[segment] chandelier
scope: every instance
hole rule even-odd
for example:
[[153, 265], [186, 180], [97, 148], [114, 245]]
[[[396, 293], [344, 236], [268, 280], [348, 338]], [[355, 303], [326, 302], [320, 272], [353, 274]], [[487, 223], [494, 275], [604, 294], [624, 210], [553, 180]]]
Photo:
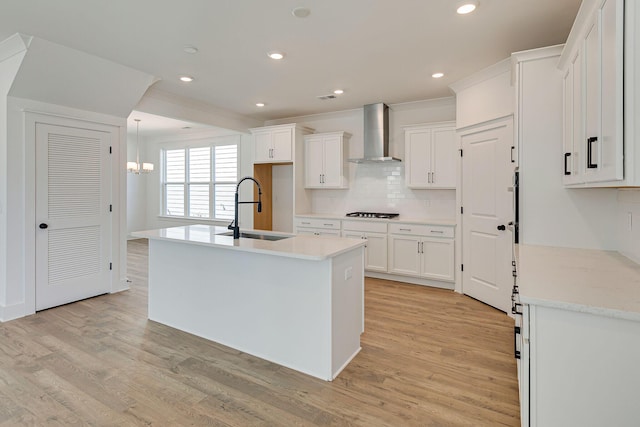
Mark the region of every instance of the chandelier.
[[127, 162], [127, 171], [137, 175], [141, 173], [148, 173], [153, 171], [154, 167], [153, 163], [140, 163], [139, 154], [139, 125], [140, 119], [134, 119], [136, 122], [136, 162]]

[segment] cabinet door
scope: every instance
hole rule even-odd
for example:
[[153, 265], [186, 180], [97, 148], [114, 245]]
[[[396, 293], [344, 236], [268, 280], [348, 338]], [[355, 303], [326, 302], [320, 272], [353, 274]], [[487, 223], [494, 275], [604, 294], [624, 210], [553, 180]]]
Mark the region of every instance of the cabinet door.
[[564, 147], [563, 156], [563, 184], [568, 185], [581, 183], [583, 179], [582, 173], [583, 139], [584, 131], [582, 117], [582, 50], [579, 49], [571, 62], [563, 79], [563, 118], [564, 122], [563, 135], [563, 143]]
[[323, 139], [324, 144], [323, 181], [323, 187], [339, 188], [342, 186], [343, 168], [343, 148], [342, 138], [337, 135], [335, 136], [328, 136]]
[[271, 131], [267, 131], [263, 132], [257, 132], [253, 134], [254, 142], [254, 163], [268, 163], [272, 161], [271, 156], [272, 140], [272, 136], [273, 136]]
[[450, 239], [424, 238], [421, 243], [422, 263], [421, 276], [444, 281], [454, 282], [454, 240]]
[[365, 237], [367, 240], [365, 254], [365, 269], [367, 270], [383, 272], [387, 272], [387, 258], [388, 248], [387, 235], [382, 233], [366, 233]]
[[318, 188], [322, 187], [323, 161], [323, 155], [324, 151], [322, 138], [305, 138], [305, 187], [310, 188]]
[[420, 276], [420, 245], [421, 241], [416, 237], [400, 235], [389, 235], [389, 273], [401, 274], [405, 275]]
[[620, 180], [624, 179], [623, 166], [624, 160], [623, 137], [623, 0], [605, 0], [601, 10], [601, 131], [600, 156], [598, 168], [598, 181], [607, 181]]
[[406, 166], [405, 164], [406, 185], [410, 188], [430, 188], [431, 138], [431, 129], [406, 130], [405, 140]]
[[598, 180], [597, 175], [601, 157], [599, 154], [602, 143], [600, 129], [600, 110], [601, 106], [600, 89], [600, 81], [601, 77], [600, 68], [601, 64], [600, 49], [600, 13], [597, 13], [595, 18], [592, 22], [586, 36], [584, 44], [584, 98], [583, 103], [584, 107], [585, 131], [583, 143], [585, 156], [584, 161], [584, 173], [586, 182], [592, 182]]
[[272, 162], [293, 162], [293, 150], [292, 152], [293, 136], [293, 129], [279, 129], [274, 131], [273, 130], [272, 153]]
[[456, 155], [455, 130], [452, 126], [451, 128], [437, 128], [432, 130], [431, 145], [431, 183], [430, 188], [455, 188], [457, 179]]

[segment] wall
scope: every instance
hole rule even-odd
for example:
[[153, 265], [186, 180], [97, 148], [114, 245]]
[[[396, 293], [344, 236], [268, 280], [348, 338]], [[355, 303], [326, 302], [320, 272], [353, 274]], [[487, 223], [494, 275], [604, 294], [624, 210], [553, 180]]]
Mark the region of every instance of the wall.
[[518, 78], [520, 87], [518, 117], [521, 198], [521, 242], [529, 244], [594, 249], [616, 250], [618, 243], [615, 223], [617, 202], [615, 189], [566, 189], [562, 182], [563, 159], [562, 152], [563, 113], [562, 88], [562, 74], [556, 67], [558, 57], [555, 55], [547, 58], [521, 61]]
[[[397, 212], [404, 216], [453, 219], [455, 215], [455, 190], [409, 190], [404, 183], [404, 162], [384, 164], [348, 164], [349, 188], [345, 190], [307, 190], [311, 195], [312, 213], [322, 213], [342, 215], [350, 211], [365, 210]], [[390, 105], [390, 153], [395, 157], [404, 158], [404, 137], [403, 126], [423, 123], [455, 120], [455, 98], [443, 98], [432, 100]], [[315, 129], [315, 133], [335, 131], [346, 131], [352, 135], [349, 142], [348, 158], [363, 157], [363, 109], [352, 110], [283, 119], [266, 122], [265, 125], [296, 123]]]
[[[154, 163], [154, 171], [146, 175], [136, 176], [128, 173], [127, 184], [128, 190], [136, 193], [140, 198], [135, 197], [132, 193], [127, 196], [127, 221], [129, 234], [134, 231], [203, 223], [224, 226], [228, 226], [228, 220], [224, 222], [201, 220], [178, 219], [161, 216], [160, 159], [160, 152], [162, 144], [170, 142], [182, 142], [186, 144], [190, 141], [210, 138], [229, 137], [236, 137], [240, 139], [240, 166], [239, 177], [253, 174], [252, 152], [253, 153], [250, 135], [229, 130], [217, 130], [207, 132], [168, 134], [156, 137], [140, 138], [140, 159]], [[240, 217], [239, 223], [246, 226], [253, 223], [253, 213], [251, 208], [241, 208], [239, 213]], [[241, 200], [248, 199], [253, 196], [253, 189], [247, 185], [240, 189]], [[129, 159], [135, 159], [135, 138], [131, 147], [133, 154], [129, 154]]]
[[[145, 174], [136, 175], [128, 172], [126, 177], [127, 183], [127, 236], [131, 239], [131, 232], [137, 231], [146, 230], [147, 206], [147, 182], [149, 177]], [[136, 147], [137, 143], [135, 134], [127, 134], [127, 161], [135, 161], [136, 157]], [[146, 147], [145, 138], [140, 137], [139, 144], [140, 162], [146, 161]], [[159, 167], [159, 164], [154, 164], [155, 169]]]
[[621, 253], [637, 263], [640, 263], [640, 189], [625, 189], [617, 191], [617, 213], [616, 217], [618, 240], [618, 249]]

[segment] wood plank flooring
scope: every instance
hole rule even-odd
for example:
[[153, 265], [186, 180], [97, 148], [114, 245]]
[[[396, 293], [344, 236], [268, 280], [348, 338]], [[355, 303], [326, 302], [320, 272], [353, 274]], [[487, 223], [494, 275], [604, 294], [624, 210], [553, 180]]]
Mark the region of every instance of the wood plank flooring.
[[137, 240], [128, 242], [128, 270], [132, 289], [118, 294], [102, 296], [40, 312], [32, 316], [0, 324], [0, 426], [30, 425], [205, 426], [508, 426], [519, 426], [519, 407], [511, 318], [477, 301], [450, 291], [367, 278], [365, 289], [365, 332], [362, 336], [362, 351], [334, 382], [326, 382], [147, 320], [147, 241]]

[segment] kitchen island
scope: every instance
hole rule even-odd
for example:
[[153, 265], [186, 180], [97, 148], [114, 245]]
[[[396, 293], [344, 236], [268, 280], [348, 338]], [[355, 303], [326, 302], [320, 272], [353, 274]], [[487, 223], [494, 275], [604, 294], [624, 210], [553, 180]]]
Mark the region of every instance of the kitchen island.
[[364, 329], [364, 242], [358, 239], [326, 238], [257, 232], [260, 236], [285, 238], [276, 241], [251, 238], [232, 239], [226, 228], [203, 225], [192, 225], [139, 232], [135, 236], [149, 239], [149, 319], [216, 342], [324, 380], [333, 380], [360, 350], [360, 336]]

